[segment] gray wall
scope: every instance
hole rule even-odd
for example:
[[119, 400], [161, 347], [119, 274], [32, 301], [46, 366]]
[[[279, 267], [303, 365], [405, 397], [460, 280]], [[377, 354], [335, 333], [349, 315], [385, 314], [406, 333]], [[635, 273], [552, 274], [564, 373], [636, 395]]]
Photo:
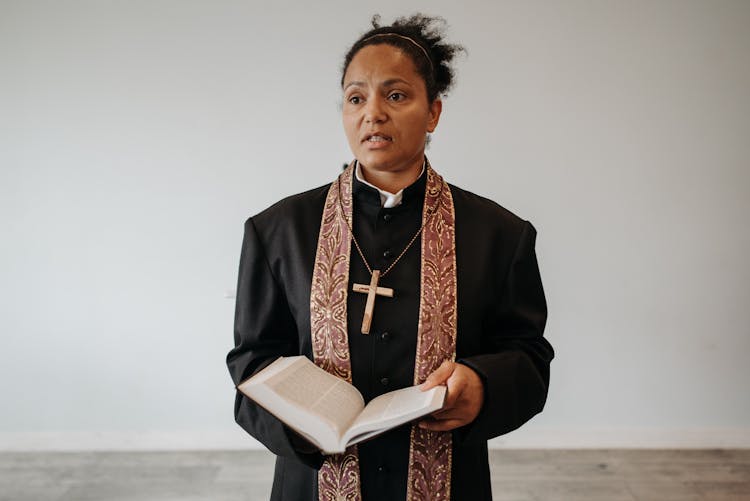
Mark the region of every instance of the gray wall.
[[428, 153], [435, 168], [455, 184], [491, 198], [534, 223], [539, 233], [537, 249], [550, 309], [547, 336], [556, 349], [548, 407], [527, 426], [495, 442], [520, 446], [750, 445], [750, 286], [750, 2], [738, 1], [410, 2], [388, 0], [377, 5], [344, 1], [307, 2], [87, 1], [1, 1], [0, 6], [0, 391], [0, 448], [250, 446], [232, 418], [233, 388], [223, 360], [232, 343], [233, 291], [244, 220], [281, 197], [332, 181], [350, 155], [339, 120], [339, 65], [347, 47], [365, 28], [376, 7], [386, 19], [422, 8], [449, 19], [451, 38], [470, 50], [458, 63], [458, 79]]

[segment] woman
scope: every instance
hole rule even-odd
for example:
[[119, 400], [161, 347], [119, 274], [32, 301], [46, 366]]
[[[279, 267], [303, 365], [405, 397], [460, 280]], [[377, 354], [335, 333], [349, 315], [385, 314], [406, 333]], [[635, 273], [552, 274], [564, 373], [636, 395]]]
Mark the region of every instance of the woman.
[[226, 358], [235, 385], [280, 356], [304, 354], [328, 371], [352, 382], [368, 400], [391, 390], [422, 383], [425, 390], [440, 383], [448, 386], [445, 408], [419, 423], [403, 426], [334, 456], [326, 456], [238, 392], [235, 403], [235, 421], [277, 455], [272, 500], [344, 499], [491, 499], [486, 440], [517, 428], [542, 409], [546, 399], [553, 348], [542, 336], [546, 320], [546, 305], [534, 249], [534, 226], [493, 202], [444, 182], [424, 156], [427, 138], [438, 126], [442, 108], [441, 98], [454, 80], [450, 64], [459, 47], [444, 42], [439, 19], [416, 15], [382, 27], [375, 16], [372, 29], [354, 43], [344, 61], [342, 80], [344, 129], [355, 159], [333, 183], [283, 200], [246, 221], [239, 273], [235, 322], [235, 345]]

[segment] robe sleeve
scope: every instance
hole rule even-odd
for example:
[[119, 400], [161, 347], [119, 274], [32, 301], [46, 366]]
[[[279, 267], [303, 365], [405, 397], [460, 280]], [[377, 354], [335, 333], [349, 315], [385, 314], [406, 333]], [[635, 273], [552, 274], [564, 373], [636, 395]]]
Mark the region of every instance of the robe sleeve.
[[[236, 298], [234, 326], [234, 338], [235, 346], [226, 357], [227, 366], [235, 386], [269, 364], [280, 356], [299, 355], [297, 330], [284, 293], [273, 275], [263, 246], [251, 217], [246, 221], [240, 259]], [[234, 409], [235, 421], [246, 431], [276, 455], [294, 458], [311, 467], [319, 468], [324, 458], [313, 445], [285, 425], [273, 415], [236, 390]]]
[[543, 409], [547, 396], [550, 373], [550, 363], [555, 354], [553, 348], [543, 335], [547, 317], [547, 307], [535, 252], [536, 231], [532, 224], [525, 220], [509, 268], [501, 272], [504, 276], [497, 278], [501, 284], [499, 296], [495, 298], [496, 305], [483, 321], [482, 345], [484, 353], [456, 360], [476, 371], [484, 383], [484, 402], [479, 414], [473, 422], [454, 431], [454, 438], [463, 443], [482, 441], [507, 433], [519, 427]]

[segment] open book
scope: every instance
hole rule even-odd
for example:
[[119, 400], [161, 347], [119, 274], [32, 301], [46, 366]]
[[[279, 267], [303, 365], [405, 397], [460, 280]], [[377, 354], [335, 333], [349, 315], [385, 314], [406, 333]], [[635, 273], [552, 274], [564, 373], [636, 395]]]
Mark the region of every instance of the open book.
[[318, 447], [326, 454], [341, 453], [349, 446], [375, 436], [388, 430], [438, 410], [443, 406], [446, 388], [441, 385], [424, 392], [415, 386], [389, 392], [374, 399], [365, 406], [363, 397], [354, 386], [320, 368], [304, 356], [281, 357], [256, 374], [237, 385], [239, 390]]

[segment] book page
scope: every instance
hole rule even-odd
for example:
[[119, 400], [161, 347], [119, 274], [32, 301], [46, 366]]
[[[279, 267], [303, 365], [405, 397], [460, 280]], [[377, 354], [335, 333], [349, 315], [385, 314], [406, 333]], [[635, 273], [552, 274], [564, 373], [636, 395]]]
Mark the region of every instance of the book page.
[[446, 390], [446, 386], [439, 386], [424, 392], [420, 390], [418, 386], [412, 386], [384, 394], [370, 401], [353, 423], [345, 436], [349, 438], [358, 437], [347, 444], [355, 443], [377, 433], [369, 433], [365, 436], [358, 436], [374, 430], [384, 431], [435, 411], [442, 407]]
[[295, 362], [288, 369], [273, 376], [266, 381], [268, 387], [290, 402], [304, 409], [310, 410], [330, 423], [340, 436], [344, 433], [365, 405], [362, 397], [356, 389], [345, 381], [333, 375], [326, 372], [304, 357], [301, 357], [299, 362]]

